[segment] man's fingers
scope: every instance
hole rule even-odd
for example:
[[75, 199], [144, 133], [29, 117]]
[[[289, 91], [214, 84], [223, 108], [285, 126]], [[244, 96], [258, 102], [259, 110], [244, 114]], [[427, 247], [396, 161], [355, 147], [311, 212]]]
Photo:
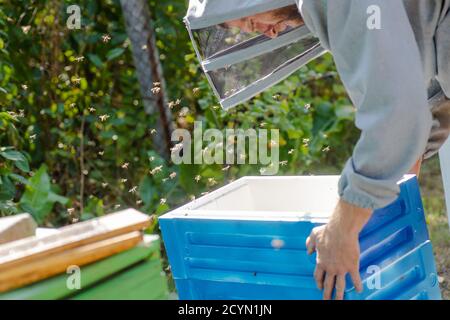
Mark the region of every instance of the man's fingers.
[[325, 275], [325, 271], [319, 267], [317, 265], [314, 274], [314, 278], [316, 282], [317, 287], [321, 290], [323, 290], [323, 283]]
[[323, 296], [323, 300], [330, 300], [332, 296], [333, 288], [334, 290], [335, 284], [336, 276], [333, 274], [326, 273], [325, 277], [324, 286]]
[[358, 292], [362, 292], [363, 290], [363, 288], [361, 278], [358, 270], [356, 270], [352, 272], [351, 271], [350, 275], [355, 288]]
[[307, 252], [309, 255], [313, 253], [316, 249], [315, 246], [316, 246], [315, 241], [315, 236], [312, 231], [310, 235], [306, 240], [306, 244]]
[[339, 275], [336, 277], [336, 281], [335, 288], [336, 288], [335, 295], [335, 300], [343, 300], [344, 296], [345, 286], [346, 281], [345, 279], [345, 275]]

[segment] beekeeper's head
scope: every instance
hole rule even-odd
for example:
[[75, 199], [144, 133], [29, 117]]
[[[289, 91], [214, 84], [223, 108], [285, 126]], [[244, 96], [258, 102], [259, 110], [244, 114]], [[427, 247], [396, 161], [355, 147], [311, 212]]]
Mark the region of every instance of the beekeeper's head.
[[265, 35], [271, 38], [275, 38], [282, 32], [290, 28], [298, 27], [304, 24], [303, 20], [296, 5], [291, 5], [285, 7], [276, 9], [246, 17], [228, 21], [222, 24], [222, 27], [229, 28], [237, 28], [244, 32], [250, 33], [253, 32], [257, 32]]
[[296, 2], [301, 0], [190, 0], [189, 7], [185, 20], [188, 29], [197, 55], [208, 80], [221, 105], [226, 109], [246, 101], [285, 78], [313, 59], [324, 53], [324, 49], [320, 45], [319, 41], [310, 31], [304, 23]]

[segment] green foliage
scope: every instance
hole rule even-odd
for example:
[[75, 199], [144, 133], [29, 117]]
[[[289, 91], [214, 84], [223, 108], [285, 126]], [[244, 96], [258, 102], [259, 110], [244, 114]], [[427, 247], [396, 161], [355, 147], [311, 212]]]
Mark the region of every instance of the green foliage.
[[55, 203], [59, 203], [63, 205], [67, 204], [69, 200], [66, 198], [59, 195], [54, 192], [55, 188], [51, 185], [50, 178], [47, 172], [47, 167], [43, 164], [38, 171], [29, 179], [29, 183], [26, 185], [24, 193], [20, 200], [20, 207], [26, 212], [30, 213], [38, 223], [42, 223], [51, 212]]
[[25, 172], [29, 172], [29, 166], [28, 161], [24, 155], [24, 154], [18, 151], [13, 150], [9, 150], [7, 149], [9, 148], [5, 147], [0, 150], [0, 156], [1, 156], [7, 160], [11, 160], [17, 168]]
[[[0, 8], [0, 148], [0, 214], [4, 215], [24, 211], [32, 213], [41, 224], [61, 225], [87, 219], [126, 207], [133, 207], [150, 214], [160, 214], [191, 199], [243, 175], [260, 174], [258, 165], [234, 165], [228, 168], [217, 165], [175, 165], [157, 155], [151, 141], [157, 119], [144, 111], [132, 60], [130, 44], [125, 29], [119, 1], [63, 1], [57, 0], [29, 1], [6, 1]], [[359, 134], [352, 124], [354, 111], [338, 78], [331, 56], [327, 55], [297, 72], [285, 81], [229, 112], [221, 110], [199, 67], [182, 20], [186, 10], [186, 1], [149, 0], [153, 22], [170, 101], [180, 101], [172, 110], [176, 127], [192, 130], [194, 121], [202, 121], [205, 128], [280, 129], [280, 160], [287, 163], [279, 169], [281, 174], [337, 173], [349, 154]], [[66, 7], [71, 4], [80, 5], [82, 13], [82, 30], [70, 30], [65, 27]]]
[[[26, 178], [21, 175], [29, 172], [30, 170], [27, 155], [22, 152], [15, 150], [15, 147], [11, 146], [7, 146], [3, 147], [0, 143], [0, 216], [14, 214], [18, 212], [17, 208], [13, 200], [16, 195], [16, 184], [26, 185], [28, 182]], [[9, 137], [8, 141], [14, 141], [17, 134], [17, 130], [14, 124], [17, 120], [14, 116], [5, 112], [0, 112], [0, 138], [5, 136]]]
[[15, 165], [18, 169], [24, 172], [29, 172], [29, 165], [27, 160], [23, 153], [13, 150], [13, 147], [0, 147], [0, 156], [7, 161], [3, 164], [0, 170], [0, 200], [12, 200], [14, 197], [16, 192], [14, 182], [21, 183], [25, 185], [29, 182], [22, 176], [18, 174], [14, 173], [11, 163]]

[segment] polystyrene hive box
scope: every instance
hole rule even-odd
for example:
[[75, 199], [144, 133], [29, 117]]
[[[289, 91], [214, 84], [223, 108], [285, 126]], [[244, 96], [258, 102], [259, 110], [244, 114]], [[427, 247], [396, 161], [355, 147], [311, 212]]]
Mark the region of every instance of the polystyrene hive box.
[[[337, 190], [338, 176], [316, 176], [298, 177], [244, 177], [161, 217], [159, 221], [173, 276], [181, 299], [319, 299], [322, 294], [316, 287], [313, 277], [315, 265], [315, 255], [306, 255], [305, 240], [315, 226], [326, 223], [338, 199]], [[362, 279], [368, 279], [374, 270], [384, 270], [427, 241], [428, 237], [418, 185], [415, 176], [407, 176], [399, 183], [401, 190], [399, 198], [387, 207], [376, 211], [360, 235], [361, 258], [360, 265]], [[346, 297], [356, 299], [350, 281], [348, 281]]]

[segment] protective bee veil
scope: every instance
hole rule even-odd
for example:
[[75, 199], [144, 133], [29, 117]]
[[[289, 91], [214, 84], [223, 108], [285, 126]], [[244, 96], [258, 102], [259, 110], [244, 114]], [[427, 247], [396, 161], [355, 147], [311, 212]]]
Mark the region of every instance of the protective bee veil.
[[248, 100], [264, 90], [276, 84], [312, 60], [323, 54], [326, 50], [321, 47], [318, 39], [312, 35], [304, 23], [294, 0], [190, 0], [188, 12], [184, 20], [189, 31], [197, 55], [210, 84], [224, 109], [230, 108]]

